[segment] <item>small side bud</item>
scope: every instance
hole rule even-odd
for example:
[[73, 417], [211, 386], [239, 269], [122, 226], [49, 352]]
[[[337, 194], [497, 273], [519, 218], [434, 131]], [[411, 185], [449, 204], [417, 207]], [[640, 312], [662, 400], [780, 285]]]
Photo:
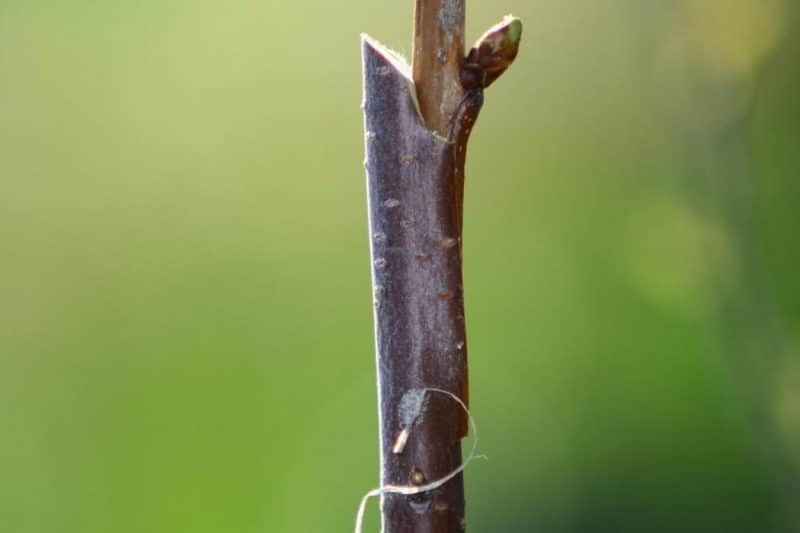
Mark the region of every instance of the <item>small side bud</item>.
[[481, 74], [480, 87], [485, 88], [495, 81], [513, 62], [518, 53], [522, 30], [522, 24], [520, 19], [512, 16], [506, 16], [504, 20], [492, 27], [479, 38], [466, 57], [462, 69], [462, 84], [466, 81], [465, 88], [469, 89], [468, 85], [474, 86], [479, 84], [475, 82], [476, 72]]

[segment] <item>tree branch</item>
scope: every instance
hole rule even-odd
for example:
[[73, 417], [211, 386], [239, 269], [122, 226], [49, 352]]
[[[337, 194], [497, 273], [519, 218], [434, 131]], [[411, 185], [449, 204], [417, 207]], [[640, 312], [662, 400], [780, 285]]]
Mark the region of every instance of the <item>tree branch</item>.
[[[439, 395], [427, 397], [418, 418], [409, 419], [403, 398], [410, 392], [436, 387], [466, 400], [466, 346], [463, 305], [459, 225], [454, 200], [455, 196], [453, 145], [443, 138], [432, 134], [422, 123], [409, 93], [413, 84], [392, 54], [378, 43], [364, 39], [366, 143], [376, 345], [379, 393], [381, 457], [381, 485], [421, 485], [442, 478], [461, 464], [461, 439], [466, 432], [465, 414], [457, 404]], [[382, 496], [383, 533], [452, 533], [463, 531], [464, 507], [462, 475], [458, 476], [436, 490], [414, 496], [387, 494]], [[405, 429], [409, 432], [405, 443], [398, 444]]]
[[[510, 65], [517, 53], [521, 27], [518, 19], [508, 18], [485, 33], [465, 58], [463, 54], [463, 0], [418, 0], [416, 18], [420, 44], [415, 45], [414, 80], [405, 62], [371, 38], [363, 37], [365, 142], [380, 422], [381, 486], [423, 486], [446, 477], [461, 466], [461, 440], [467, 433], [467, 418], [460, 404], [447, 398], [449, 394], [468, 404], [466, 328], [464, 313], [461, 240], [464, 169], [468, 139], [483, 103], [483, 90]], [[434, 489], [409, 496], [396, 493], [382, 493], [383, 533], [457, 533], [465, 530], [463, 479], [461, 473]], [[425, 396], [430, 389], [446, 390], [446, 395]]]

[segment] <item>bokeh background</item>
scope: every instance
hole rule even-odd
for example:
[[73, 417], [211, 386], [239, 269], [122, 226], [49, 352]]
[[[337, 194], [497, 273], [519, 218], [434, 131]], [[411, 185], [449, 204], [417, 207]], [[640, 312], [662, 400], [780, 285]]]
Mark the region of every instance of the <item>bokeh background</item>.
[[[0, 5], [0, 530], [11, 533], [174, 532], [350, 532], [359, 498], [377, 483], [378, 451], [360, 88], [359, 32], [365, 31], [408, 54], [412, 2], [203, 0], [69, 1], [1, 0]], [[466, 191], [465, 266], [472, 405], [488, 460], [473, 463], [466, 475], [470, 532], [800, 532], [800, 57], [800, 7], [795, 0], [554, 0], [489, 2], [468, 1], [468, 31], [471, 40], [509, 11], [525, 20], [523, 48], [516, 65], [490, 91], [471, 144]], [[369, 509], [370, 531], [377, 531], [377, 504]]]

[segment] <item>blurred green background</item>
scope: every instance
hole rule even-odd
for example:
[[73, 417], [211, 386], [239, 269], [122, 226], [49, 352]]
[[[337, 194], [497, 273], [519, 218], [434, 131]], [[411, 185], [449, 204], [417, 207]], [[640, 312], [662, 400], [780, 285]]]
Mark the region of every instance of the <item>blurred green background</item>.
[[[409, 54], [412, 2], [296, 2], [152, 0], [133, 2], [0, 0], [0, 531], [12, 533], [99, 532], [351, 532], [358, 499], [377, 483], [378, 453], [360, 86], [359, 32], [364, 31]], [[736, 0], [468, 1], [469, 40], [511, 11], [526, 23], [518, 64], [491, 90], [471, 143], [466, 192], [465, 265], [472, 405], [488, 460], [473, 463], [466, 474], [469, 530], [481, 532], [800, 532], [800, 291], [800, 8], [795, 0]], [[377, 530], [377, 504], [369, 511], [370, 531]]]

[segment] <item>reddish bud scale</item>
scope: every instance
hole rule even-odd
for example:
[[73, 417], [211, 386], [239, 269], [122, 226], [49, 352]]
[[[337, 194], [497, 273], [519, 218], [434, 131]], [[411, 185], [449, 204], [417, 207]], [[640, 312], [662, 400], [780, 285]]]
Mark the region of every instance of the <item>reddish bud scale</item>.
[[487, 87], [497, 79], [513, 62], [518, 52], [522, 29], [521, 21], [513, 17], [506, 17], [504, 20], [491, 28], [479, 38], [462, 63], [461, 80], [463, 87], [468, 90]]

